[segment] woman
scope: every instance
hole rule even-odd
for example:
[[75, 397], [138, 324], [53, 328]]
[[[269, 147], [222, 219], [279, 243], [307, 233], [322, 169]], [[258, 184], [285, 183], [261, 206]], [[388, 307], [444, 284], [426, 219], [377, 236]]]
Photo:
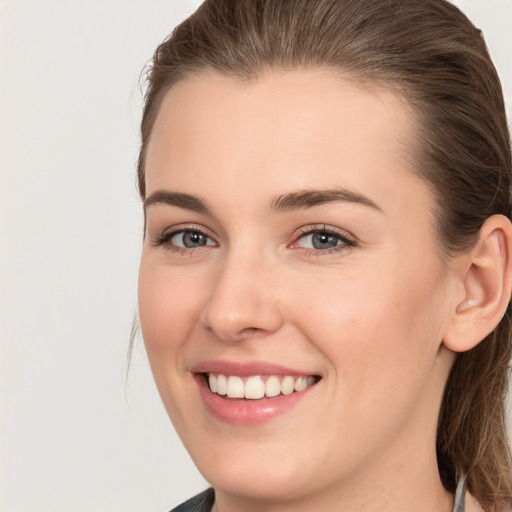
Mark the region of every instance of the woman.
[[139, 306], [141, 327], [153, 374], [168, 414], [195, 463], [213, 488], [175, 510], [253, 511], [504, 511], [512, 509], [512, 470], [504, 417], [510, 344], [510, 319], [506, 316], [511, 291], [510, 146], [500, 84], [480, 33], [454, 6], [442, 0], [208, 0], [158, 47], [151, 68], [142, 125], [142, 143], [138, 169], [145, 216], [145, 237], [140, 269]]

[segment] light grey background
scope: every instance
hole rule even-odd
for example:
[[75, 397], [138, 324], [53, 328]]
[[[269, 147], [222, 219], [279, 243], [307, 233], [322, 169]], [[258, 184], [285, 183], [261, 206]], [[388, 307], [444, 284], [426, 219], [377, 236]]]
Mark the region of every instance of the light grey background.
[[[160, 403], [141, 344], [135, 351], [131, 373], [125, 389], [126, 352], [131, 322], [136, 305], [137, 267], [142, 233], [141, 211], [135, 188], [135, 170], [141, 102], [138, 75], [158, 42], [199, 4], [199, 0], [72, 0], [66, 1], [0, 0], [0, 512], [125, 512], [146, 511], [163, 512], [206, 486], [179, 442]], [[462, 0], [457, 2], [483, 30], [503, 80], [510, 114], [512, 94], [512, 0]]]

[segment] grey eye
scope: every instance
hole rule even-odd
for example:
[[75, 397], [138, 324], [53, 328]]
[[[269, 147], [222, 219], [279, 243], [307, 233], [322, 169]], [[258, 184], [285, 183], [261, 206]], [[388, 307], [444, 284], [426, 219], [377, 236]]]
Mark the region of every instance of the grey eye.
[[178, 247], [187, 248], [195, 248], [202, 247], [208, 245], [213, 245], [213, 243], [209, 237], [202, 233], [198, 231], [188, 231], [184, 230], [174, 234], [170, 240], [171, 244]]
[[314, 249], [327, 249], [335, 247], [341, 242], [340, 238], [334, 235], [326, 233], [318, 232], [320, 233], [313, 233], [311, 236], [311, 243]]
[[298, 241], [298, 245], [303, 248], [313, 249], [318, 250], [324, 250], [333, 248], [345, 243], [341, 237], [327, 232], [318, 231], [309, 233], [301, 237]]

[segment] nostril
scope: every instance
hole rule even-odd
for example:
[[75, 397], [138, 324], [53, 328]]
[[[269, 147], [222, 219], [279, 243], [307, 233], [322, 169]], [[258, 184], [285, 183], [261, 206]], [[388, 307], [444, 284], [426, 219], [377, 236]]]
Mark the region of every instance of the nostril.
[[254, 327], [246, 327], [239, 331], [239, 333], [238, 333], [240, 336], [247, 335], [252, 337], [256, 335], [264, 335], [265, 331], [262, 329]]

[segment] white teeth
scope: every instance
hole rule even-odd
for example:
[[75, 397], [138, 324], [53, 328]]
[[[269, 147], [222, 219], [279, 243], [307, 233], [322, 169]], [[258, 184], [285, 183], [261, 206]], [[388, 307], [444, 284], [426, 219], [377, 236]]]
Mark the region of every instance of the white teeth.
[[258, 375], [253, 377], [249, 377], [245, 383], [244, 392], [245, 398], [250, 399], [259, 399], [265, 396], [265, 385], [262, 380]]
[[218, 387], [217, 393], [220, 395], [226, 395], [227, 393], [227, 380], [226, 376], [219, 374], [217, 378], [217, 389]]
[[276, 376], [270, 376], [267, 380], [265, 386], [265, 395], [268, 397], [273, 397], [278, 396], [281, 392], [280, 382], [278, 377]]
[[217, 378], [215, 375], [211, 374], [210, 374], [208, 378], [209, 382], [209, 386], [212, 392], [217, 393], [218, 391]]
[[295, 380], [294, 387], [295, 391], [302, 391], [307, 388], [307, 378], [305, 377], [300, 377]]
[[292, 376], [285, 376], [281, 383], [281, 392], [286, 395], [287, 395], [291, 394], [294, 390], [295, 380]]
[[230, 398], [242, 398], [256, 400], [265, 397], [275, 397], [281, 394], [285, 395], [289, 395], [294, 392], [304, 391], [308, 387], [315, 383], [315, 378], [312, 376], [298, 376], [300, 377], [289, 376], [279, 377], [275, 375], [268, 376], [265, 383], [261, 376], [250, 376], [244, 380], [238, 376], [228, 376], [220, 374], [208, 374], [208, 381], [211, 392], [221, 395], [226, 395]]
[[229, 376], [227, 382], [227, 396], [230, 398], [244, 398], [244, 385], [243, 381], [240, 377], [236, 376]]

